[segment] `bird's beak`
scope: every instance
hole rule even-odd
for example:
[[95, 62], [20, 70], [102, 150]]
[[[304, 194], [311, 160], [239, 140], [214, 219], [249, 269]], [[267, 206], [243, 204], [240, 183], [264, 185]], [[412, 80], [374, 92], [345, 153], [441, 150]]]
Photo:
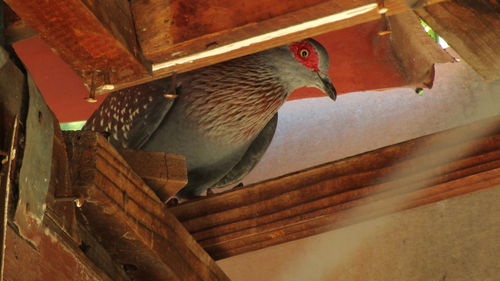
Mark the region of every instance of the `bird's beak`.
[[318, 76], [322, 82], [323, 86], [322, 88], [327, 95], [333, 100], [335, 101], [337, 96], [336, 90], [330, 80], [328, 76], [329, 75], [325, 75], [319, 72], [317, 72]]

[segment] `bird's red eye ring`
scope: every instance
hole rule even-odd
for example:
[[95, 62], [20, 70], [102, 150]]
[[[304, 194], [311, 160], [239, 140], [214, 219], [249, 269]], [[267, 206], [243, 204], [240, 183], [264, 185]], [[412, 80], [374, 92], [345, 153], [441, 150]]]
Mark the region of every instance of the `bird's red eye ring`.
[[307, 58], [309, 55], [309, 51], [306, 49], [301, 49], [299, 53], [302, 58]]

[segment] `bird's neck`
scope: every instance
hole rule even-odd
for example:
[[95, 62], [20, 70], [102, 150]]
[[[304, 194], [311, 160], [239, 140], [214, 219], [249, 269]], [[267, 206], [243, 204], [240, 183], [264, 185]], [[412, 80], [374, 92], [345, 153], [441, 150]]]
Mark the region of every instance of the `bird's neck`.
[[258, 56], [249, 56], [202, 69], [195, 74], [196, 77], [190, 77], [189, 92], [182, 95], [185, 100], [185, 105], [186, 118], [196, 125], [198, 131], [215, 140], [236, 143], [243, 143], [254, 139], [262, 129], [276, 113], [288, 96], [289, 92], [270, 66], [266, 64], [265, 58]]

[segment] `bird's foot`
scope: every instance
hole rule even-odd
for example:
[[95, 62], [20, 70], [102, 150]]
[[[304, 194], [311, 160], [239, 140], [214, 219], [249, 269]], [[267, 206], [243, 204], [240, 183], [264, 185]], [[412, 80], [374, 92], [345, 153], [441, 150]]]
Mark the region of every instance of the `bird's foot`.
[[244, 187], [244, 186], [243, 182], [238, 183], [236, 186], [235, 186], [232, 188], [230, 189], [233, 190], [240, 189]]
[[208, 188], [206, 191], [206, 196], [211, 196], [215, 194], [214, 189], [215, 188]]
[[178, 198], [174, 197], [173, 197], [169, 199], [168, 199], [166, 203], [165, 203], [167, 207], [168, 208], [175, 207], [179, 205], [180, 203]]

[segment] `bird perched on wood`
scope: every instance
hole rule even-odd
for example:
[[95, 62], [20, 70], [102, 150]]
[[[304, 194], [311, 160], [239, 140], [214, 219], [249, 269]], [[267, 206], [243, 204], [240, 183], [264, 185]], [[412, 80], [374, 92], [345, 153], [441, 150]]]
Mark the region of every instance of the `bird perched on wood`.
[[[111, 143], [120, 147], [181, 154], [187, 158], [188, 183], [176, 196], [183, 198], [187, 198], [199, 195], [209, 188], [220, 187], [239, 182], [258, 162], [269, 145], [276, 129], [277, 121], [277, 112], [292, 91], [305, 86], [319, 88], [335, 100], [336, 92], [328, 76], [329, 59], [325, 48], [315, 40], [307, 39], [177, 75], [174, 84], [173, 79], [163, 79], [111, 93], [85, 124], [84, 129], [109, 133]], [[176, 94], [175, 98], [169, 95], [174, 87]]]

